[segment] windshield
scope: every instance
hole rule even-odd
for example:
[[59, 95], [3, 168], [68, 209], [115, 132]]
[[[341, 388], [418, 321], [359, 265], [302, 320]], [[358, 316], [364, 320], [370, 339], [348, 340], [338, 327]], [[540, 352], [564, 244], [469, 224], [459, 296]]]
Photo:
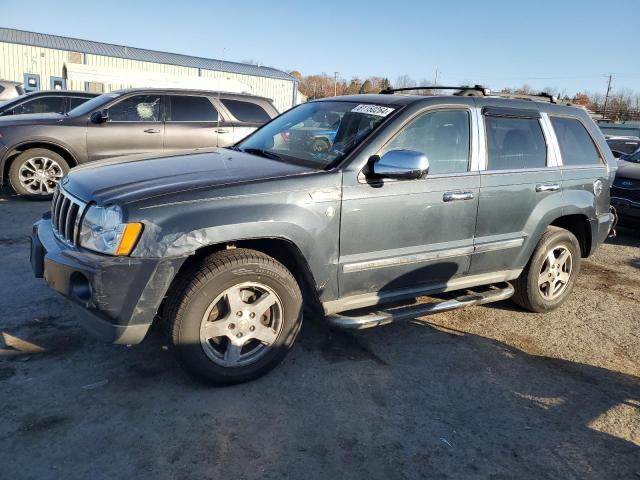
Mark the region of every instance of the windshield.
[[324, 168], [342, 159], [360, 143], [389, 115], [394, 111], [395, 107], [367, 104], [361, 104], [354, 102], [323, 101], [303, 104], [285, 113], [257, 131], [251, 136], [237, 145], [240, 150], [272, 158], [278, 158], [296, 163], [303, 163], [318, 168]]
[[94, 110], [116, 98], [121, 95], [116, 93], [107, 93], [91, 99], [81, 104], [68, 112], [68, 116], [81, 116], [86, 114]]

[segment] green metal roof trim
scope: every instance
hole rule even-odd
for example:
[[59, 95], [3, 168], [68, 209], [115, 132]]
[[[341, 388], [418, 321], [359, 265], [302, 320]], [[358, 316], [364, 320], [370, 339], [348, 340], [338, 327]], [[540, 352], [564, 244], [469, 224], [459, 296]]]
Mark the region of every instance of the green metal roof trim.
[[37, 33], [0, 27], [0, 42], [12, 43], [47, 48], [127, 59], [220, 71], [294, 81], [294, 77], [282, 71], [273, 68], [199, 57], [137, 48], [97, 42], [53, 35]]

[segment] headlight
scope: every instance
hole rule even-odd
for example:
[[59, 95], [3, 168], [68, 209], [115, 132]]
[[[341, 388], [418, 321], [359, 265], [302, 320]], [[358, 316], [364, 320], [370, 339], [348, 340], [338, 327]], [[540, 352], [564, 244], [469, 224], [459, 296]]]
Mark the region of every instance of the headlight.
[[91, 206], [86, 213], [83, 220], [80, 234], [79, 243], [82, 247], [102, 253], [113, 255], [127, 255], [133, 250], [142, 230], [142, 224], [138, 223], [122, 223], [122, 211], [117, 205], [103, 207]]

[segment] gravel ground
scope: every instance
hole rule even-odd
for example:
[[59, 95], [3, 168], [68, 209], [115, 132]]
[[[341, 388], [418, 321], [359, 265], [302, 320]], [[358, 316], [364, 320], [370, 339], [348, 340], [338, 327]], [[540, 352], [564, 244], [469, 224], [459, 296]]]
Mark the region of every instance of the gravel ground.
[[0, 199], [0, 478], [76, 479], [149, 478], [341, 478], [555, 478], [640, 478], [640, 231], [623, 230], [586, 262], [574, 293], [563, 307], [548, 315], [527, 314], [507, 302], [457, 311], [353, 334], [331, 331], [318, 319], [307, 319], [296, 345], [282, 366], [253, 383], [222, 389], [208, 388], [187, 379], [164, 348], [162, 335], [154, 331], [141, 345], [131, 348], [98, 343], [77, 324], [77, 310], [31, 275], [28, 257], [30, 226], [48, 205], [21, 200], [5, 193]]

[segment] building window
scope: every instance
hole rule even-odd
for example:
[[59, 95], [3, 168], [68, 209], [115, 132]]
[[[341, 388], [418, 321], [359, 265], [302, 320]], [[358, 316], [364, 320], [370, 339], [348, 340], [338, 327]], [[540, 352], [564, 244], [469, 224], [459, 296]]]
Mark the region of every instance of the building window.
[[61, 77], [51, 77], [50, 80], [50, 89], [53, 90], [66, 90], [66, 79], [65, 79]]
[[24, 91], [28, 92], [40, 90], [40, 75], [36, 74], [24, 73]]

